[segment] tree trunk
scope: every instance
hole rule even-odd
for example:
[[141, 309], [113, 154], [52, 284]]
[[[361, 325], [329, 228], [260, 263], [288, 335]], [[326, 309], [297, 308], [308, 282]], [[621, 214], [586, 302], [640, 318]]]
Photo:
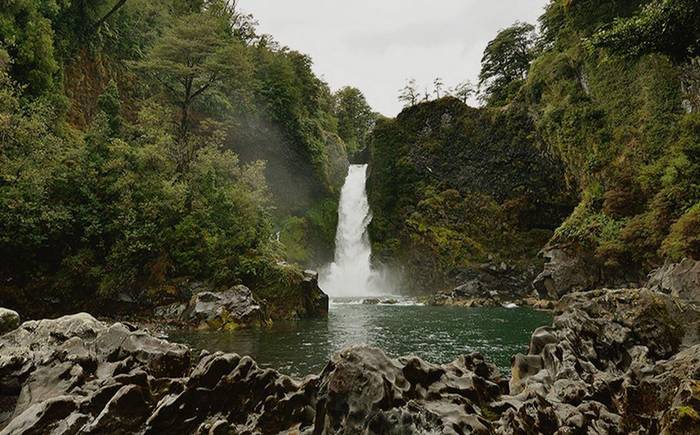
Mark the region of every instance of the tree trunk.
[[103, 24], [127, 2], [127, 0], [118, 0], [115, 4], [110, 11], [97, 21], [93, 27], [95, 31], [99, 29], [102, 25]]

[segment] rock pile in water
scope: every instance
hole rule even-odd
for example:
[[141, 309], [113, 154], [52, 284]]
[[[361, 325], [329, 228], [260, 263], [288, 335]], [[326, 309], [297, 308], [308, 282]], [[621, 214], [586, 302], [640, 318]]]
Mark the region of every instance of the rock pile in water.
[[[217, 330], [230, 331], [242, 328], [265, 326], [276, 320], [283, 320], [309, 318], [322, 318], [328, 316], [329, 297], [319, 288], [317, 271], [304, 271], [301, 281], [295, 287], [296, 298], [290, 298], [288, 307], [284, 309], [270, 305], [264, 300], [256, 298], [248, 287], [241, 285], [218, 291], [202, 286], [193, 291], [189, 302], [185, 303], [180, 302], [158, 307], [153, 310], [153, 315], [158, 321], [172, 325], [195, 328], [201, 330]], [[0, 317], [0, 329], [2, 318]]]
[[84, 313], [53, 320], [31, 321], [0, 337], [0, 429], [1, 434], [143, 433], [252, 434], [452, 434], [698, 433], [700, 426], [700, 311], [663, 293], [642, 289], [571, 294], [562, 301], [562, 312], [551, 327], [538, 329], [533, 335], [527, 355], [514, 356], [512, 378], [504, 377], [478, 354], [464, 356], [449, 364], [434, 365], [413, 357], [390, 359], [380, 350], [362, 346], [349, 348], [334, 354], [321, 374], [298, 380], [258, 366], [251, 358], [230, 354], [203, 354], [193, 362], [189, 348], [158, 339], [127, 324], [107, 325]]

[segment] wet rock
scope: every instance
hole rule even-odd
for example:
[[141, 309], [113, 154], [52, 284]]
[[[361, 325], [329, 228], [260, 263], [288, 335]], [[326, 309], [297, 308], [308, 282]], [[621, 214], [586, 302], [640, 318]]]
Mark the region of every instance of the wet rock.
[[15, 329], [19, 327], [20, 323], [20, 317], [18, 313], [14, 311], [4, 308], [0, 308], [0, 336]]
[[454, 280], [461, 284], [451, 290], [440, 292], [428, 298], [428, 304], [440, 306], [459, 306], [463, 307], [484, 306], [494, 307], [515, 301], [519, 301], [526, 297], [532, 290], [530, 283], [535, 276], [534, 268], [524, 270], [503, 262], [499, 263], [491, 262], [478, 266], [464, 269], [457, 273]]
[[48, 434], [65, 431], [65, 419], [70, 419], [70, 416], [77, 410], [78, 406], [76, 399], [70, 396], [57, 396], [32, 406], [16, 417], [2, 430], [0, 431], [0, 435], [30, 435]]
[[106, 405], [100, 413], [93, 421], [82, 428], [82, 432], [87, 434], [106, 433], [118, 435], [119, 434], [131, 434], [137, 432], [150, 413], [150, 411], [147, 400], [141, 387], [134, 385], [127, 385], [119, 389]]
[[363, 299], [362, 302], [363, 305], [379, 305], [381, 302], [381, 300], [377, 298], [370, 298], [366, 299]]
[[[190, 350], [184, 346], [165, 342], [140, 331], [133, 331], [120, 323], [109, 327], [84, 313], [52, 320], [30, 321], [0, 338], [0, 403], [12, 403], [11, 413], [0, 412], [0, 427], [10, 422], [23, 427], [35, 426], [26, 433], [77, 433], [77, 429], [99, 413], [122, 384], [136, 385], [146, 389], [150, 388], [149, 377], [181, 377], [189, 373]], [[73, 404], [78, 407], [70, 418], [65, 419], [61, 410]], [[71, 400], [52, 402], [56, 397], [71, 397]]]
[[[586, 428], [595, 428], [596, 433], [662, 433], [660, 425], [684, 427], [691, 423], [693, 412], [692, 385], [700, 376], [700, 349], [697, 338], [700, 313], [690, 305], [681, 305], [666, 295], [645, 289], [627, 290], [602, 290], [568, 295], [560, 301], [561, 315], [556, 318], [552, 328], [540, 328], [533, 333], [528, 355], [515, 355], [510, 395], [501, 400], [513, 402], [514, 407], [504, 413], [499, 421], [499, 434], [520, 433], [528, 428], [540, 433], [575, 433]], [[688, 433], [670, 430], [664, 433]]]
[[231, 373], [238, 365], [240, 361], [240, 356], [233, 354], [225, 354], [218, 352], [204, 357], [194, 369], [191, 374], [187, 384], [190, 387], [194, 386], [213, 389], [221, 378]]
[[268, 320], [263, 307], [253, 296], [252, 292], [246, 286], [237, 286], [222, 292], [201, 292], [194, 295], [182, 316], [184, 320], [202, 329], [221, 330], [233, 330], [243, 327], [267, 325]]
[[83, 369], [78, 365], [67, 362], [51, 366], [41, 367], [34, 371], [29, 377], [25, 383], [21, 391], [17, 401], [13, 417], [16, 417], [33, 405], [54, 397], [66, 395], [73, 389], [83, 383], [85, 376]]
[[359, 346], [346, 349], [334, 355], [321, 377], [316, 415], [316, 431], [321, 430], [325, 433], [363, 433], [372, 434], [395, 433], [420, 433], [427, 430], [437, 433], [490, 433], [491, 423], [479, 413], [478, 406], [499, 396], [501, 392], [499, 385], [500, 375], [495, 367], [484, 362], [480, 354], [461, 358], [450, 364], [442, 366], [433, 365], [414, 357], [393, 360], [377, 349]]
[[329, 298], [320, 288], [318, 282], [318, 275], [317, 271], [308, 270], [304, 271], [302, 283], [303, 312], [300, 313], [300, 317], [307, 318], [323, 318], [328, 316], [329, 304]]
[[181, 319], [184, 313], [187, 308], [187, 304], [179, 303], [173, 303], [173, 304], [157, 307], [154, 309], [153, 313], [154, 317], [168, 321], [173, 321]]
[[95, 341], [95, 347], [106, 362], [121, 361], [128, 362], [122, 369], [131, 366], [145, 366], [151, 374], [157, 377], [177, 377], [184, 376], [189, 368], [190, 360], [190, 350], [185, 346], [171, 343], [154, 337], [142, 331], [131, 332], [123, 324], [114, 324], [99, 335]]

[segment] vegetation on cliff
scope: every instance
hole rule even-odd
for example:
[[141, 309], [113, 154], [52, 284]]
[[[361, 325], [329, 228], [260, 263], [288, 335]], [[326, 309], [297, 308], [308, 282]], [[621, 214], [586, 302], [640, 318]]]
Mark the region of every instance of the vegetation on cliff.
[[405, 267], [415, 287], [425, 289], [449, 284], [466, 270], [490, 261], [499, 264], [504, 261], [522, 269], [526, 268], [569, 210], [564, 190], [562, 168], [533, 145], [534, 128], [526, 112], [471, 108], [455, 98], [449, 97], [432, 102], [422, 103], [407, 109], [394, 120], [381, 120], [376, 127], [371, 145], [369, 195], [374, 217], [370, 228], [375, 256], [378, 260], [397, 263]]
[[[327, 85], [312, 73], [311, 58], [278, 45], [270, 36], [256, 34], [254, 18], [238, 13], [233, 3], [224, 1], [172, 0], [154, 3], [139, 0], [87, 2], [20, 0], [0, 9], [0, 271], [0, 293], [6, 305], [37, 309], [50, 301], [66, 311], [76, 306], [97, 307], [98, 301], [120, 299], [164, 301], [178, 296], [182, 283], [201, 280], [223, 285], [245, 282], [268, 297], [302, 279], [299, 268], [279, 264], [287, 258], [308, 262], [332, 252], [335, 213], [330, 213], [347, 165], [346, 145], [341, 137], [339, 106]], [[311, 242], [303, 234], [321, 234]]]
[[514, 105], [525, 105], [531, 112], [541, 139], [540, 146], [564, 162], [569, 181], [578, 188], [581, 200], [575, 211], [557, 231], [554, 242], [577, 244], [600, 264], [604, 281], [643, 276], [666, 259], [699, 258], [698, 236], [700, 229], [697, 210], [700, 199], [700, 120], [698, 113], [698, 51], [697, 33], [700, 23], [697, 2], [678, 0], [661, 0], [650, 2], [551, 2], [543, 18], [544, 40], [549, 41], [533, 62], [526, 83], [512, 98]]
[[[665, 260], [700, 256], [700, 153], [700, 78], [698, 33], [700, 16], [697, 2], [684, 0], [626, 1], [585, 1], [551, 0], [540, 20], [540, 34], [534, 37], [532, 26], [520, 23], [501, 31], [488, 46], [482, 63], [481, 96], [486, 105], [480, 109], [460, 108], [452, 99], [419, 104], [401, 97], [411, 105], [396, 120], [381, 122], [373, 138], [371, 200], [375, 216], [372, 233], [380, 260], [414, 250], [408, 262], [412, 279], [418, 272], [412, 263], [439, 263], [431, 285], [439, 284], [466, 263], [483, 260], [488, 255], [509, 260], [531, 256], [546, 237], [529, 238], [532, 228], [557, 228], [550, 243], [572, 246], [599, 268], [600, 284], [636, 281]], [[565, 221], [557, 223], [565, 209], [567, 191], [578, 197], [578, 204]], [[389, 172], [396, 177], [397, 186], [386, 186]], [[479, 172], [479, 165], [490, 168], [490, 172]], [[509, 184], [514, 174], [518, 184]]]

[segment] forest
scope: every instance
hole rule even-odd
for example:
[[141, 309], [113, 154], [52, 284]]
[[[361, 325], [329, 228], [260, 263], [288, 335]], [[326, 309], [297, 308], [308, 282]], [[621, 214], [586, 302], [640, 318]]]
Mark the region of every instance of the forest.
[[28, 308], [50, 306], [61, 311], [82, 307], [97, 309], [103, 301], [131, 300], [161, 302], [177, 297], [179, 283], [205, 280], [217, 285], [244, 283], [271, 294], [300, 278], [300, 268], [286, 264], [287, 259], [306, 264], [332, 259], [337, 199], [349, 156], [363, 148], [375, 117], [359, 90], [347, 87], [335, 93], [311, 71], [312, 59], [277, 43], [270, 35], [257, 35], [255, 18], [238, 11], [235, 2], [184, 0], [156, 2], [141, 1], [22, 0], [5, 3], [0, 12], [0, 242], [0, 299]]

